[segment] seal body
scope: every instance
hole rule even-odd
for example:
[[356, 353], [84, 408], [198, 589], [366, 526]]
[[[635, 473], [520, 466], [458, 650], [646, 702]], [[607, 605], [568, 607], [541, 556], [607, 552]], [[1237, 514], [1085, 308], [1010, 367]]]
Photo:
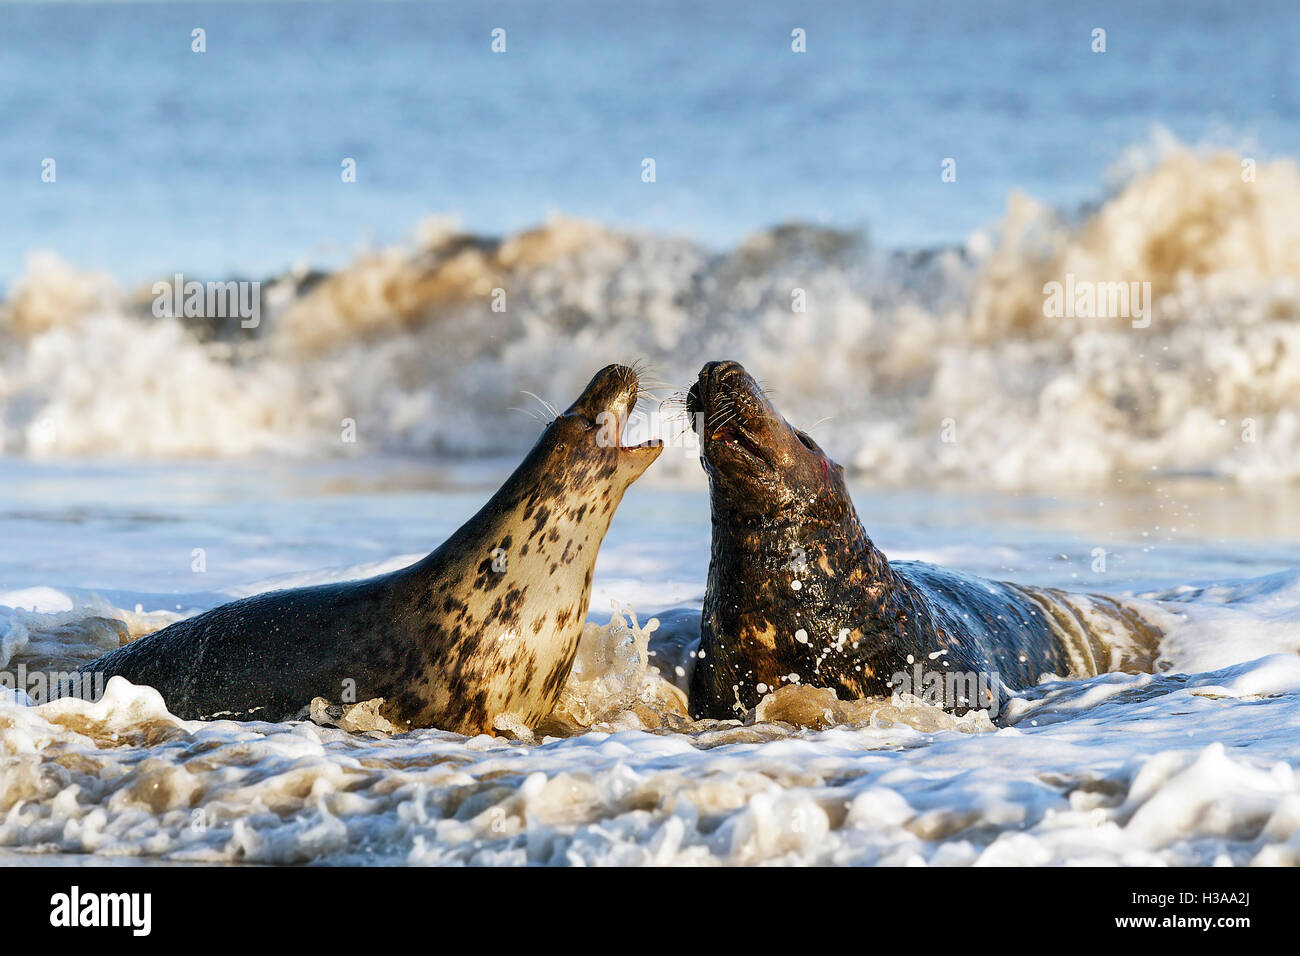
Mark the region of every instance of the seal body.
[[982, 579], [919, 562], [889, 562], [864, 531], [845, 485], [843, 471], [804, 433], [790, 426], [740, 365], [722, 361], [706, 365], [688, 395], [687, 408], [701, 434], [701, 459], [710, 481], [712, 528], [711, 560], [701, 623], [701, 640], [690, 685], [690, 706], [693, 718], [734, 718], [755, 707], [765, 694], [791, 683], [833, 688], [842, 699], [889, 696], [902, 690], [959, 713], [974, 708], [996, 710], [1003, 697], [1049, 673], [1066, 674], [1088, 667], [1102, 652], [1091, 633], [1072, 644], [1058, 623], [1050, 593]]
[[383, 697], [382, 715], [399, 728], [435, 727], [467, 734], [491, 731], [494, 717], [509, 713], [531, 726], [551, 712], [570, 671], [586, 615], [594, 564], [600, 544], [625, 490], [661, 452], [658, 442], [623, 448], [617, 439], [638, 396], [637, 375], [624, 366], [611, 366], [599, 372], [580, 398], [552, 422], [522, 463], [484, 507], [434, 552], [408, 568], [366, 580], [272, 592], [229, 603], [141, 638], [82, 667], [82, 673], [117, 676], [158, 688], [172, 712], [186, 719], [286, 719], [299, 713], [315, 696], [346, 704]]

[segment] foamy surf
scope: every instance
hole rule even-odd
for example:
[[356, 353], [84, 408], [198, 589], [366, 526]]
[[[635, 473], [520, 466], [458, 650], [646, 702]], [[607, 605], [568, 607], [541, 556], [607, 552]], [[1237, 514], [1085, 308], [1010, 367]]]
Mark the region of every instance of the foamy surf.
[[[644, 356], [665, 383], [687, 382], [704, 356], [736, 357], [779, 393], [784, 406], [848, 467], [880, 481], [961, 479], [1010, 488], [1143, 483], [1153, 474], [1196, 474], [1267, 486], [1300, 478], [1300, 415], [1293, 406], [1300, 380], [1300, 172], [1290, 159], [1259, 163], [1246, 182], [1240, 156], [1165, 142], [1088, 216], [1067, 215], [1021, 195], [1010, 196], [1004, 221], [955, 248], [910, 255], [872, 248], [860, 236], [798, 226], [768, 230], [721, 254], [685, 240], [560, 219], [500, 241], [466, 236], [441, 221], [430, 222], [410, 246], [369, 253], [332, 275], [292, 274], [264, 282], [258, 328], [209, 317], [156, 318], [149, 289], [126, 289], [48, 257], [35, 257], [0, 310], [0, 421], [6, 450], [34, 457], [113, 456], [343, 455], [389, 451], [471, 455], [514, 453], [530, 442], [535, 425], [516, 411], [522, 388], [546, 397], [572, 393], [588, 370], [617, 357]], [[1141, 319], [1044, 314], [1049, 283], [1079, 288], [1132, 282], [1151, 286]], [[674, 435], [682, 429], [650, 405], [637, 428]], [[663, 458], [658, 471], [694, 472], [688, 447]]]
[[[142, 861], [300, 863], [573, 863], [680, 864], [823, 863], [1040, 864], [1068, 862], [1139, 864], [1300, 864], [1300, 776], [1287, 764], [1300, 714], [1300, 638], [1257, 634], [1259, 618], [1300, 620], [1300, 573], [1133, 599], [1168, 628], [1157, 671], [1047, 680], [1009, 703], [996, 726], [983, 711], [956, 717], [918, 700], [842, 701], [812, 687], [782, 687], [742, 720], [692, 722], [685, 715], [683, 697], [649, 653], [658, 628], [624, 607], [588, 628], [557, 714], [534, 734], [467, 737], [431, 730], [397, 735], [321, 712], [287, 723], [182, 722], [169, 713], [157, 693], [114, 678], [100, 701], [62, 700], [31, 707], [7, 688], [0, 693], [0, 845], [22, 854], [89, 854]], [[45, 610], [4, 609], [7, 628], [21, 622], [28, 641], [12, 650], [7, 670], [49, 645], [51, 634], [82, 633], [67, 645], [67, 664], [115, 638], [92, 622], [113, 615], [125, 631], [140, 615], [44, 590], [5, 595]], [[1206, 627], [1217, 635], [1214, 658], [1196, 649]]]

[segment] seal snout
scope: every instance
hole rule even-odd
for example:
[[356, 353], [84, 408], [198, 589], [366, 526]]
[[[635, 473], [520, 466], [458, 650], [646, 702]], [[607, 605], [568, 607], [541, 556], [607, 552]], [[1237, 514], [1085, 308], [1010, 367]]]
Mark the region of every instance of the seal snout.
[[662, 441], [654, 438], [632, 445], [624, 445], [622, 437], [641, 393], [639, 378], [635, 369], [624, 365], [612, 364], [600, 370], [566, 413], [579, 415], [598, 430], [597, 443], [603, 447], [612, 447], [621, 452], [645, 455], [652, 461], [662, 450]]
[[770, 405], [761, 388], [739, 363], [732, 361], [718, 361], [705, 364], [687, 396], [687, 411], [694, 427], [700, 435], [706, 457], [711, 459], [718, 454], [726, 454], [758, 465], [771, 466], [771, 458], [764, 435], [772, 416]]

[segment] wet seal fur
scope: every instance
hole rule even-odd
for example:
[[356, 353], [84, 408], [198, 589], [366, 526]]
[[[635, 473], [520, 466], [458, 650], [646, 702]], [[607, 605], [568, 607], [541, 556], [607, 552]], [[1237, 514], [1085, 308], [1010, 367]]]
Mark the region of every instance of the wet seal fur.
[[365, 580], [264, 593], [221, 606], [141, 638], [82, 667], [80, 672], [122, 677], [159, 690], [171, 711], [183, 718], [281, 720], [293, 717], [318, 696], [330, 702], [357, 702], [383, 697], [382, 716], [399, 729], [433, 727], [468, 734], [492, 731], [495, 716], [507, 714], [531, 727], [552, 711], [572, 666], [589, 604], [592, 572], [601, 542], [625, 490], [663, 450], [657, 440], [626, 448], [618, 440], [640, 391], [634, 370], [614, 365], [599, 371], [575, 403], [551, 422], [524, 460], [480, 511], [426, 558], [404, 569]]
[[843, 472], [807, 434], [790, 426], [739, 363], [707, 363], [687, 395], [687, 410], [701, 435], [701, 460], [710, 482], [712, 525], [711, 559], [689, 701], [692, 718], [734, 718], [757, 706], [764, 694], [791, 683], [833, 688], [841, 699], [892, 696], [902, 681], [920, 698], [927, 680], [942, 686], [941, 705], [957, 714], [976, 708], [997, 712], [1003, 697], [1049, 673], [1070, 674], [1080, 656], [1095, 661], [1105, 648], [1068, 648], [1048, 620], [1056, 612], [1046, 590], [986, 580], [920, 562], [889, 562], [864, 532], [846, 487]]

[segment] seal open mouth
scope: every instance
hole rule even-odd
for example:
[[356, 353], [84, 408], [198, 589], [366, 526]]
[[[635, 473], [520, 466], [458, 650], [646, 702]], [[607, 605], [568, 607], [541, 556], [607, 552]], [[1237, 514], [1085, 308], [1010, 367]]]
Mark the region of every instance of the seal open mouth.
[[662, 440], [653, 437], [634, 444], [627, 444], [626, 436], [632, 411], [635, 407], [639, 392], [635, 384], [626, 400], [607, 410], [604, 415], [612, 417], [614, 446], [621, 452], [630, 453], [662, 449]]
[[708, 443], [720, 443], [724, 446], [735, 450], [756, 460], [765, 465], [771, 466], [757, 439], [737, 423], [732, 422], [712, 430], [707, 439]]
[[662, 441], [654, 437], [635, 444], [625, 444], [624, 435], [640, 394], [639, 380], [635, 369], [620, 365], [610, 365], [598, 372], [581, 395], [570, 408], [568, 413], [580, 416], [590, 429], [597, 429], [596, 442], [598, 446], [617, 449], [620, 454], [637, 455], [653, 452], [657, 455], [662, 449]]

